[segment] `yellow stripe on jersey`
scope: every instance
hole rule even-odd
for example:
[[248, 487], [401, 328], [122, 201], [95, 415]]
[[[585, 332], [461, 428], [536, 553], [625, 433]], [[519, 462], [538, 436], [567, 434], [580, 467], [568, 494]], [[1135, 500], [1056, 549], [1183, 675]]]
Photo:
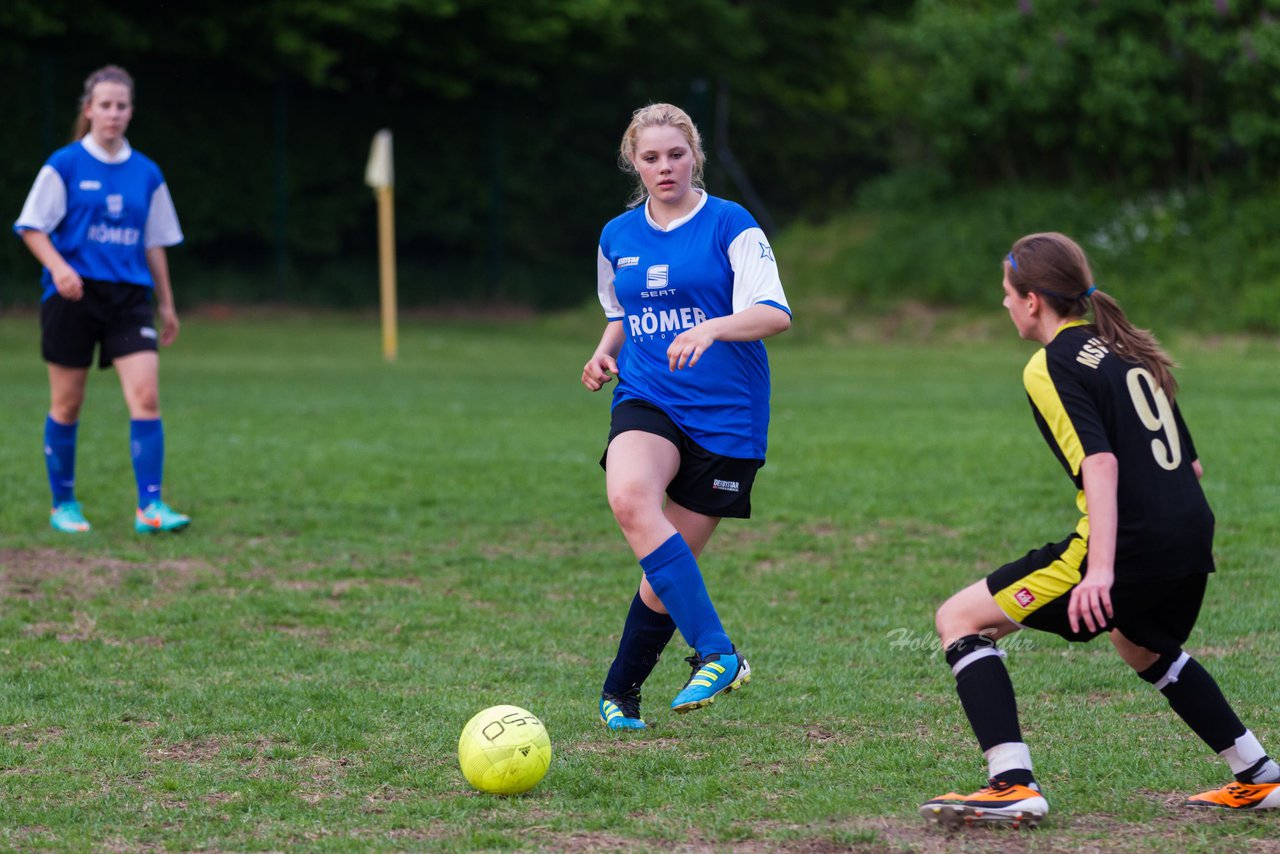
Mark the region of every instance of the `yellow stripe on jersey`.
[[1009, 618], [1020, 625], [1028, 616], [1044, 605], [1067, 594], [1082, 579], [1080, 568], [1087, 553], [1087, 518], [1080, 522], [1084, 532], [1083, 538], [1073, 538], [1062, 555], [1047, 566], [1034, 571], [993, 594], [996, 603]]
[[1046, 350], [1040, 349], [1030, 360], [1024, 369], [1023, 380], [1027, 392], [1037, 410], [1048, 426], [1054, 438], [1071, 469], [1072, 476], [1078, 476], [1085, 455], [1079, 437], [1048, 372]]

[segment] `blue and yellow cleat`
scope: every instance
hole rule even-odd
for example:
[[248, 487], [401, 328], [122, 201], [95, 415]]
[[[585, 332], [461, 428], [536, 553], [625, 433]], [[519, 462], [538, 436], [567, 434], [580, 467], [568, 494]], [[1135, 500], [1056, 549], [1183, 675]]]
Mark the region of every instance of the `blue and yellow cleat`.
[[731, 692], [750, 681], [750, 669], [747, 660], [735, 651], [725, 654], [714, 653], [703, 658], [696, 654], [684, 659], [694, 669], [685, 687], [672, 702], [671, 709], [678, 713], [685, 713], [710, 705], [719, 694]]
[[73, 500], [60, 503], [52, 507], [50, 513], [50, 524], [54, 530], [65, 533], [85, 533], [90, 531], [91, 526], [83, 514], [81, 506], [78, 501]]
[[622, 695], [602, 694], [599, 706], [600, 717], [604, 726], [611, 730], [642, 730], [648, 727], [640, 716], [640, 707], [641, 695], [637, 689]]
[[168, 505], [161, 501], [153, 501], [145, 508], [137, 509], [135, 523], [135, 531], [139, 533], [151, 533], [169, 531], [179, 531], [187, 527], [191, 521], [189, 516], [175, 512]]

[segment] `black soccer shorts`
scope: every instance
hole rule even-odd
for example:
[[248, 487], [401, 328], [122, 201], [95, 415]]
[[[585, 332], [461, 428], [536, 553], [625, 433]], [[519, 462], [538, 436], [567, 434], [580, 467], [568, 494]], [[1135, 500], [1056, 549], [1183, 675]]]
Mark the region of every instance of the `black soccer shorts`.
[[84, 280], [84, 295], [80, 301], [67, 300], [56, 292], [48, 297], [41, 305], [42, 353], [45, 362], [69, 368], [87, 368], [91, 366], [95, 347], [99, 348], [99, 368], [109, 368], [115, 359], [134, 353], [158, 350], [158, 335], [154, 323], [151, 288], [135, 284]]
[[[620, 402], [613, 408], [608, 443], [621, 433], [634, 430], [655, 434], [671, 441], [679, 451], [681, 460], [679, 470], [666, 491], [669, 498], [685, 508], [707, 516], [726, 518], [750, 518], [751, 510], [750, 496], [757, 470], [765, 464], [763, 460], [727, 457], [709, 452], [686, 435], [662, 409], [645, 401], [631, 399]], [[606, 468], [608, 445], [600, 461], [601, 468]]]

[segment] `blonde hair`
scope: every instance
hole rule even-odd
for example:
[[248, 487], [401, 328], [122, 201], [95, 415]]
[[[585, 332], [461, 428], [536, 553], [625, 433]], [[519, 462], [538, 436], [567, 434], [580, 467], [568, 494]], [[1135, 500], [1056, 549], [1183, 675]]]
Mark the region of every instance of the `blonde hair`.
[[688, 114], [678, 107], [665, 103], [654, 103], [636, 110], [621, 140], [618, 162], [622, 171], [636, 177], [637, 184], [626, 207], [632, 208], [644, 201], [647, 195], [647, 191], [634, 164], [638, 143], [638, 135], [642, 130], [653, 127], [668, 126], [674, 127], [683, 134], [691, 149], [694, 160], [692, 183], [693, 187], [702, 188], [705, 159], [700, 133]]
[[134, 83], [132, 78], [124, 68], [114, 65], [107, 65], [90, 73], [84, 83], [84, 89], [79, 101], [79, 108], [77, 112], [73, 130], [72, 141], [78, 141], [88, 134], [91, 128], [89, 120], [84, 115], [85, 108], [91, 101], [94, 89], [99, 83], [109, 82], [122, 84], [129, 90], [130, 102], [134, 96]]
[[1027, 235], [1016, 241], [1004, 262], [1005, 274], [1011, 287], [1024, 297], [1033, 290], [1061, 317], [1069, 319], [1080, 318], [1092, 307], [1097, 335], [1118, 358], [1147, 368], [1171, 401], [1176, 394], [1177, 384], [1171, 370], [1177, 366], [1151, 332], [1134, 327], [1113, 298], [1096, 287], [1086, 254], [1076, 242], [1063, 234], [1050, 232]]

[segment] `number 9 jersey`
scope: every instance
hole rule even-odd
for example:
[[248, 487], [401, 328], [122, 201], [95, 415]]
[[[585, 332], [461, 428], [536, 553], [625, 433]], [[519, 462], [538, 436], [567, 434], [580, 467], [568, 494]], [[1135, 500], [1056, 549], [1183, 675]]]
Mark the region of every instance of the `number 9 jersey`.
[[1152, 374], [1140, 365], [1117, 357], [1083, 319], [1064, 325], [1049, 344], [1033, 356], [1024, 370], [1024, 383], [1036, 421], [1044, 437], [1078, 489], [1077, 504], [1083, 516], [1076, 530], [1087, 542], [1089, 522], [1081, 472], [1084, 457], [1099, 453], [1113, 453], [1119, 462], [1118, 521], [1115, 567], [1117, 582], [1170, 579], [1214, 570], [1212, 550], [1214, 518], [1192, 465], [1198, 457], [1178, 407], [1157, 384]]

